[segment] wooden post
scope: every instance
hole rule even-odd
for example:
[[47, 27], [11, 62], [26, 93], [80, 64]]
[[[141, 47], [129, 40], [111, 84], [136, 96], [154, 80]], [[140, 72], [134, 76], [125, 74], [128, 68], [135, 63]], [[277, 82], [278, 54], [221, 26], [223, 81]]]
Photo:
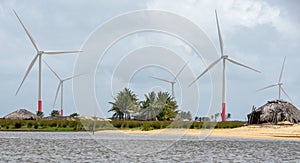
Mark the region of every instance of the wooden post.
[[93, 134], [94, 136], [95, 128], [96, 116], [97, 115], [94, 116], [94, 120], [93, 123], [94, 121], [93, 126]]

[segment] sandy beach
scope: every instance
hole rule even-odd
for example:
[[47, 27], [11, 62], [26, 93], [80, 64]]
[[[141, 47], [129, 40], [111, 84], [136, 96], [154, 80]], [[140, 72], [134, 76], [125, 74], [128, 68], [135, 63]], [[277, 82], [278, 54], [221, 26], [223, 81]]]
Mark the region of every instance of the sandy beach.
[[267, 139], [290, 140], [299, 140], [300, 142], [300, 125], [296, 124], [278, 125], [265, 124], [263, 125], [253, 125], [230, 129], [200, 129], [202, 130], [196, 129], [165, 129], [145, 131], [137, 130], [126, 130], [104, 131], [98, 131], [101, 132], [120, 132], [128, 134], [147, 134], [158, 135], [156, 134], [162, 135], [167, 134], [165, 135], [192, 136], [201, 136], [218, 137], [241, 138], [250, 138]]

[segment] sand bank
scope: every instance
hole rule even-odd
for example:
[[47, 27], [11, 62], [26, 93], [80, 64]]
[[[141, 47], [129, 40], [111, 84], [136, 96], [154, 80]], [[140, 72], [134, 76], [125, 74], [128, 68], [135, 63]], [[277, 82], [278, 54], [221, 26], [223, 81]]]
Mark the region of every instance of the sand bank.
[[265, 125], [255, 125], [245, 126], [237, 128], [231, 129], [211, 129], [213, 130], [205, 129], [165, 129], [145, 131], [137, 130], [124, 130], [102, 131], [99, 132], [120, 132], [128, 134], [142, 134], [165, 135], [163, 134], [170, 135], [201, 136], [218, 137], [241, 138], [254, 138], [269, 139], [292, 140], [299, 140], [300, 142], [300, 126], [299, 124], [287, 125], [275, 125], [267, 124]]

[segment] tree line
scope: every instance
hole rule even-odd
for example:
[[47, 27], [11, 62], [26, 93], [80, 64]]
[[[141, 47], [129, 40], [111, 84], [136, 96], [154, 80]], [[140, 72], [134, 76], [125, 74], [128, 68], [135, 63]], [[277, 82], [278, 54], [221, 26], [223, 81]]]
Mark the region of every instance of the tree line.
[[145, 96], [145, 100], [140, 101], [135, 93], [126, 87], [125, 89], [119, 92], [114, 98], [114, 102], [108, 102], [113, 106], [107, 112], [114, 112], [111, 119], [118, 120], [128, 120], [132, 119], [137, 120], [161, 120], [159, 121], [168, 120], [174, 120], [177, 118], [183, 118], [188, 120], [192, 120], [191, 112], [185, 112], [178, 110], [178, 106], [176, 100], [167, 92], [161, 92], [156, 93], [153, 91], [149, 93], [144, 95]]

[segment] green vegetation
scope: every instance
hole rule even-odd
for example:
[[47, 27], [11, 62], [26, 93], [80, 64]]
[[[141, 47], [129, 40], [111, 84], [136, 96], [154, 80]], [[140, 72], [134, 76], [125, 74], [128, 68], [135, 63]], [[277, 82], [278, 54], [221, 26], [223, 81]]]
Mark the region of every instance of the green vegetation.
[[112, 121], [110, 122], [113, 126], [114, 127], [118, 129], [137, 129], [146, 130], [161, 129], [165, 128], [173, 122], [169, 121], [132, 121], [128, 120], [130, 121]]
[[1, 119], [0, 122], [0, 130], [11, 130], [30, 131], [82, 131], [85, 129], [80, 121], [54, 120], [7, 120]]
[[52, 110], [50, 114], [50, 116], [55, 117], [60, 116], [60, 114], [59, 110]]
[[158, 129], [171, 128], [176, 128], [195, 129], [207, 129], [214, 128], [218, 129], [225, 128], [235, 128], [243, 126], [245, 122], [238, 121], [218, 122], [201, 122], [181, 121], [129, 121], [131, 120], [127, 121], [117, 120], [119, 121], [113, 121], [109, 122], [113, 125], [113, 127], [120, 129], [133, 129], [133, 128], [147, 131], [148, 130]]
[[194, 120], [196, 121], [203, 122], [209, 122], [212, 120], [208, 117], [200, 117], [196, 116]]
[[109, 102], [112, 106], [112, 108], [107, 112], [111, 112], [111, 111], [115, 112], [112, 117], [112, 119], [123, 120], [131, 119], [130, 118], [132, 113], [136, 113], [137, 112], [139, 107], [138, 102], [138, 100], [136, 95], [134, 92], [127, 88], [124, 89], [124, 90], [118, 93], [116, 98], [114, 98], [115, 102]]
[[39, 118], [43, 118], [44, 117], [44, 113], [39, 111], [37, 111], [36, 114]]
[[[190, 112], [189, 111], [187, 112], [181, 111], [177, 114], [176, 121], [191, 121], [192, 120], [192, 116]], [[198, 120], [198, 117], [197, 118]]]
[[174, 121], [143, 121], [123, 120], [109, 121], [111, 122], [104, 121], [100, 121], [86, 120], [82, 121], [60, 120], [8, 120], [0, 119], [0, 130], [25, 131], [92, 131], [95, 125], [95, 131], [103, 130], [124, 129], [136, 129], [146, 131], [155, 129], [174, 128], [196, 129], [211, 128], [233, 128], [240, 127], [246, 123], [244, 122], [237, 121], [223, 122], [218, 122], [220, 123], [212, 122], [204, 122]]
[[177, 103], [173, 97], [167, 92], [158, 92], [156, 95], [155, 91], [145, 95], [145, 101], [139, 101], [136, 94], [126, 87], [123, 91], [120, 91], [114, 99], [114, 102], [109, 102], [113, 107], [107, 112], [114, 112], [111, 119], [118, 120], [128, 120], [132, 119], [139, 120], [158, 120], [162, 121], [175, 119], [178, 113], [177, 109], [178, 107]]
[[73, 113], [69, 115], [72, 117], [81, 116], [77, 113]]

